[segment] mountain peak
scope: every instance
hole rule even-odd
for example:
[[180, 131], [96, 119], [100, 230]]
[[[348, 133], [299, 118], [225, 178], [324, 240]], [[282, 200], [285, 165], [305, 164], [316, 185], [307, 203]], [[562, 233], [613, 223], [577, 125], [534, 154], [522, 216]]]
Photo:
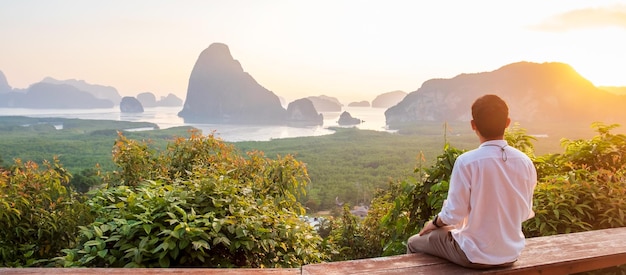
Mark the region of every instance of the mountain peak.
[[485, 94], [497, 94], [507, 101], [511, 111], [510, 116], [514, 121], [537, 122], [555, 122], [559, 123], [605, 121], [612, 122], [624, 116], [623, 105], [625, 98], [618, 97], [596, 87], [589, 81], [576, 72], [570, 65], [557, 62], [535, 63], [523, 61], [506, 65], [494, 71], [459, 75], [449, 79], [432, 79], [424, 82], [419, 89], [409, 94], [397, 105], [387, 110], [385, 114], [388, 124], [404, 124], [419, 121], [467, 121], [471, 119], [470, 106], [475, 99]]
[[197, 77], [193, 74], [197, 72], [200, 76], [208, 74], [225, 74], [240, 73], [244, 71], [240, 63], [232, 57], [229, 47], [225, 44], [221, 43], [213, 43], [208, 47], [202, 51], [195, 64], [191, 77]]
[[272, 92], [257, 83], [252, 76], [245, 72], [239, 62], [232, 57], [227, 45], [220, 43], [214, 43], [202, 51], [195, 64], [190, 76], [186, 98], [183, 108], [179, 115], [187, 121], [218, 122], [247, 123], [254, 122], [271, 124], [278, 122], [284, 122], [286, 111], [282, 106], [278, 97]]
[[0, 73], [0, 93], [7, 93], [11, 91], [12, 89], [9, 85], [7, 80], [3, 72], [1, 70]]

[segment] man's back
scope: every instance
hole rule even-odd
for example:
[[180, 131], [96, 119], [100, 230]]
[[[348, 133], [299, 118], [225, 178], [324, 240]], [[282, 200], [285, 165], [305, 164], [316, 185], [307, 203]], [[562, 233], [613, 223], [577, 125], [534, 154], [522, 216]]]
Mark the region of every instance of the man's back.
[[444, 206], [440, 215], [442, 219], [456, 227], [451, 233], [470, 261], [479, 263], [492, 264], [514, 261], [524, 246], [524, 237], [521, 231], [521, 223], [532, 216], [532, 199], [533, 191], [536, 181], [536, 172], [532, 162], [527, 156], [518, 150], [507, 145], [505, 140], [494, 140], [485, 142], [478, 148], [462, 155], [457, 159], [450, 182], [450, 192], [447, 202]]

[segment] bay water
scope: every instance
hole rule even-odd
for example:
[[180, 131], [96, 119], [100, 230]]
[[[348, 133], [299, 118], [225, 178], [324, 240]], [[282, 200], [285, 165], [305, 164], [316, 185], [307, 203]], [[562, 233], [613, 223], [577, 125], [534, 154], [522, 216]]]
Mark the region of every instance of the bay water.
[[[190, 126], [200, 129], [205, 134], [214, 132], [215, 136], [229, 142], [246, 141], [266, 141], [274, 139], [309, 136], [318, 136], [331, 134], [335, 132], [328, 127], [340, 127], [337, 122], [341, 112], [323, 112], [324, 120], [321, 126], [296, 127], [276, 125], [253, 125], [231, 124], [211, 124], [185, 123], [183, 119], [177, 116], [182, 107], [157, 107], [145, 108], [143, 113], [130, 114], [120, 112], [119, 107], [101, 109], [38, 109], [16, 108], [0, 108], [0, 116], [54, 117], [66, 118], [143, 122], [155, 123], [162, 129], [180, 126]], [[382, 108], [360, 107], [344, 107], [342, 111], [348, 111], [352, 117], [359, 118], [365, 122], [352, 126], [340, 126], [343, 127], [353, 127], [364, 130], [387, 131], [384, 113], [386, 109]]]

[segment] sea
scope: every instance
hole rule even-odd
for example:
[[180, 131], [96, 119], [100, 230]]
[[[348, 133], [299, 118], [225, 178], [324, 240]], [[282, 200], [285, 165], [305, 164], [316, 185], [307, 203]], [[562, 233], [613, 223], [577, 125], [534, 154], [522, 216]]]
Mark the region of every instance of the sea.
[[[211, 124], [185, 123], [183, 119], [177, 115], [183, 107], [156, 107], [144, 108], [144, 112], [135, 114], [121, 113], [118, 107], [102, 109], [38, 109], [16, 108], [0, 108], [0, 116], [52, 117], [101, 120], [107, 120], [141, 122], [149, 122], [157, 124], [161, 130], [179, 126], [191, 126], [201, 130], [206, 134], [213, 132], [215, 136], [229, 142], [248, 141], [266, 141], [285, 138], [327, 135], [335, 132], [330, 127], [352, 127], [364, 130], [369, 130], [393, 132], [387, 128], [384, 113], [386, 108], [358, 107], [344, 107], [341, 112], [321, 112], [324, 117], [323, 125], [319, 126], [297, 127], [274, 125]], [[351, 116], [363, 120], [361, 124], [350, 126], [339, 126], [337, 122], [343, 110], [349, 112]]]

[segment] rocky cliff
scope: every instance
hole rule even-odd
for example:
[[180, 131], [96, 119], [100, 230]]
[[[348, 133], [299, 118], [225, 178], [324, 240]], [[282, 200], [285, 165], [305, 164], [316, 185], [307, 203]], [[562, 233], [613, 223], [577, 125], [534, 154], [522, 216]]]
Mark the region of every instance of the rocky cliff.
[[312, 102], [318, 112], [340, 112], [342, 109], [342, 105], [337, 98], [331, 97], [325, 95], [321, 95], [319, 96], [312, 96], [306, 97]]
[[157, 105], [160, 106], [182, 106], [183, 102], [182, 99], [171, 93], [169, 93], [166, 97], [161, 96], [160, 100], [157, 101]]
[[598, 88], [581, 76], [569, 65], [562, 63], [540, 63], [520, 62], [504, 66], [494, 71], [470, 74], [462, 74], [450, 79], [434, 79], [424, 82], [419, 89], [407, 95], [402, 101], [385, 112], [387, 124], [392, 127], [422, 121], [471, 121], [470, 106], [476, 98], [485, 94], [497, 94], [509, 103], [511, 120], [521, 122], [550, 122], [567, 123], [572, 121], [590, 123], [596, 121], [611, 123], [622, 119], [626, 113], [623, 107], [626, 102], [626, 97], [612, 94]]
[[352, 117], [352, 116], [349, 112], [345, 111], [340, 115], [338, 122], [338, 124], [342, 126], [349, 125], [357, 125], [363, 122], [361, 119]]
[[287, 114], [288, 124], [296, 126], [308, 126], [323, 125], [323, 114], [318, 113], [312, 102], [306, 98], [301, 99], [289, 103], [287, 110]]
[[244, 71], [240, 63], [233, 58], [227, 45], [215, 42], [202, 52], [196, 62], [190, 76], [186, 98], [182, 110], [177, 114], [187, 122], [237, 123], [281, 124], [286, 122], [286, 110], [282, 107], [279, 99], [276, 95], [259, 84], [254, 78]]
[[136, 97], [136, 99], [140, 102], [143, 107], [153, 107], [157, 106], [157, 102], [156, 97], [153, 93], [149, 92], [145, 92], [143, 93], [139, 93]]
[[137, 98], [128, 96], [126, 96], [121, 99], [120, 104], [120, 111], [123, 113], [143, 113], [144, 109], [142, 104]]
[[7, 93], [11, 92], [12, 90], [11, 86], [9, 85], [7, 80], [6, 77], [2, 71], [0, 71], [0, 94]]
[[157, 100], [155, 95], [150, 92], [145, 92], [137, 94], [136, 98], [141, 103], [143, 107], [153, 107], [166, 106], [164, 107], [173, 106], [182, 106], [182, 100], [175, 95], [170, 93], [165, 97], [161, 96], [160, 100]]

